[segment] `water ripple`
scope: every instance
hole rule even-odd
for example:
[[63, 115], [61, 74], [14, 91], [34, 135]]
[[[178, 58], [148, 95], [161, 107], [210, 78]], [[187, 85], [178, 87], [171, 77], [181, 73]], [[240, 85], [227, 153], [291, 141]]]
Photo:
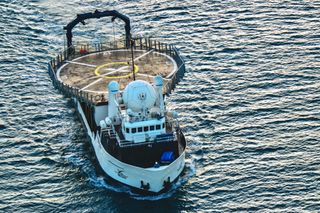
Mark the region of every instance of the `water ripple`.
[[[1, 84], [0, 105], [0, 211], [7, 212], [35, 211], [114, 212], [150, 211], [159, 212], [221, 212], [246, 211], [316, 212], [320, 210], [319, 186], [320, 142], [320, 91], [319, 58], [320, 27], [319, 20], [320, 4], [315, 1], [217, 1], [201, 0], [193, 1], [181, 0], [178, 5], [172, 1], [120, 1], [108, 2], [75, 0], [71, 2], [47, 0], [15, 1], [3, 0], [0, 4], [1, 15], [0, 36], [0, 80]], [[178, 111], [189, 146], [185, 173], [168, 193], [157, 196], [141, 196], [103, 176], [70, 101], [53, 89], [46, 70], [46, 63], [64, 44], [62, 27], [78, 13], [91, 11], [98, 9], [116, 9], [130, 16], [134, 35], [146, 35], [175, 44], [182, 51], [188, 70], [184, 77], [168, 100], [170, 109]], [[84, 33], [83, 26], [76, 29], [75, 37], [87, 39], [93, 36], [105, 37], [106, 33], [112, 34], [112, 25], [104, 22], [85, 26], [93, 35]], [[123, 30], [119, 27], [117, 33]]]

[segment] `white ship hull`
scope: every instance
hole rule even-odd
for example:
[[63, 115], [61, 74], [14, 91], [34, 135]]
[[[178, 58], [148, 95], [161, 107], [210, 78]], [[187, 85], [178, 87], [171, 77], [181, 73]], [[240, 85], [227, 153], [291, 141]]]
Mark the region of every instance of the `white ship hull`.
[[124, 163], [113, 157], [113, 156], [106, 152], [101, 143], [100, 136], [91, 131], [82, 109], [79, 102], [76, 101], [78, 111], [82, 119], [85, 126], [95, 152], [98, 161], [101, 167], [106, 174], [116, 180], [122, 183], [135, 188], [145, 190], [149, 192], [157, 193], [165, 189], [171, 183], [176, 180], [181, 173], [185, 165], [185, 150], [178, 158], [168, 165], [157, 167], [143, 168]]
[[[156, 193], [168, 188], [172, 182], [176, 180], [181, 173], [185, 165], [185, 151], [187, 144], [183, 132], [179, 125], [178, 113], [167, 109], [164, 98], [173, 90], [185, 71], [185, 64], [177, 49], [173, 45], [163, 43], [147, 38], [132, 38], [130, 30], [130, 19], [125, 15], [113, 10], [100, 11], [96, 10], [92, 13], [77, 14], [77, 17], [64, 27], [66, 31], [67, 47], [48, 63], [48, 72], [55, 87], [63, 94], [73, 99], [88, 134], [97, 159], [101, 167], [106, 174], [116, 180], [129, 186], [149, 192]], [[76, 43], [72, 41], [73, 35], [72, 31], [74, 27], [88, 19], [93, 19], [112, 16], [112, 20], [121, 19], [125, 25], [125, 40], [103, 43], [98, 42], [82, 43]]]

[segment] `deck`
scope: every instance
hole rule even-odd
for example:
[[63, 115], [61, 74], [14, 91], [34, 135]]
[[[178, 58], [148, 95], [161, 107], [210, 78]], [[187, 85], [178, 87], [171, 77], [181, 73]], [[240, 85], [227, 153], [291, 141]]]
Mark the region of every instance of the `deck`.
[[119, 146], [116, 135], [118, 133], [108, 130], [103, 130], [101, 134], [101, 143], [104, 149], [111, 155], [121, 161], [128, 164], [144, 168], [148, 168], [154, 166], [155, 162], [158, 162], [162, 165], [166, 165], [166, 163], [161, 163], [161, 155], [166, 151], [171, 151], [174, 153], [175, 159], [179, 157], [182, 154], [186, 147], [186, 142], [183, 134], [179, 131], [176, 138], [172, 138], [171, 140], [158, 140], [151, 142], [134, 144], [126, 146]]
[[58, 79], [66, 84], [83, 91], [95, 94], [107, 94], [107, 86], [110, 81], [117, 81], [120, 86], [120, 90], [123, 90], [127, 84], [133, 81], [133, 73], [135, 76], [136, 80], [144, 80], [153, 83], [153, 77], [160, 74], [165, 80], [170, 78], [177, 70], [177, 64], [170, 56], [157, 52], [154, 50], [133, 50], [134, 60], [134, 68], [133, 70], [132, 62], [131, 51], [126, 49], [121, 50], [113, 50], [89, 54], [82, 56], [71, 61], [65, 61], [65, 64], [57, 71]]
[[[132, 48], [133, 50], [133, 58], [131, 48], [126, 48], [123, 42], [115, 42], [94, 44], [82, 44], [80, 43], [65, 50], [51, 60], [48, 64], [48, 71], [55, 87], [61, 91], [64, 95], [75, 98], [88, 104], [96, 104], [107, 101], [107, 86], [109, 82], [113, 80], [118, 82], [122, 91], [134, 78], [134, 74], [136, 80], [144, 80], [153, 84], [153, 77], [160, 74], [164, 79], [164, 94], [168, 94], [172, 91], [179, 80], [183, 75], [185, 71], [185, 65], [183, 60], [174, 46], [146, 38], [135, 38]], [[132, 58], [134, 61], [134, 67], [132, 63]]]

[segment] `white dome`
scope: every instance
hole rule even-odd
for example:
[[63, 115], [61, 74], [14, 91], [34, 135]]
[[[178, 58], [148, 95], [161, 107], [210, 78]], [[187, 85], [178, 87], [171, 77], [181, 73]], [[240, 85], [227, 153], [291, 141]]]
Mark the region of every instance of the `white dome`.
[[118, 92], [119, 88], [119, 84], [115, 81], [111, 81], [108, 85], [108, 89], [109, 93], [114, 94], [116, 94]]
[[157, 97], [156, 96], [156, 92], [152, 85], [151, 85], [147, 82], [140, 80], [136, 80], [138, 81], [134, 81], [127, 85], [123, 93], [123, 100], [126, 107], [136, 112], [140, 111], [144, 108], [150, 108], [154, 106]]
[[160, 76], [158, 75], [154, 77], [154, 80], [155, 86], [160, 87], [164, 86], [163, 85], [163, 78]]

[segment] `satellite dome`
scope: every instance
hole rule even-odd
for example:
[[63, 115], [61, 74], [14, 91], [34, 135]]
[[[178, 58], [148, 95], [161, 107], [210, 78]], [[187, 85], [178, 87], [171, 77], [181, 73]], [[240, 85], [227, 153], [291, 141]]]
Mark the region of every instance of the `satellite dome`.
[[118, 92], [119, 88], [119, 84], [115, 81], [111, 81], [108, 85], [108, 89], [110, 93], [115, 94]]
[[138, 81], [134, 81], [127, 85], [123, 93], [123, 99], [125, 106], [135, 112], [141, 111], [144, 108], [149, 108], [153, 107], [156, 101], [157, 95], [156, 97], [156, 92], [152, 85], [151, 85], [147, 82], [140, 80], [136, 80]]

